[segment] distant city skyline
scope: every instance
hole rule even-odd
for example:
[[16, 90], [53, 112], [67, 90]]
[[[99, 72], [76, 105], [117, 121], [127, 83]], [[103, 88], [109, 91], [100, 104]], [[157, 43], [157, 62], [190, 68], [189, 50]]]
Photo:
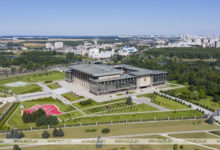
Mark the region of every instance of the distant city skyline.
[[109, 1], [95, 0], [82, 0], [78, 1], [66, 0], [52, 0], [54, 1], [44, 0], [33, 1], [27, 0], [5, 0], [1, 2], [0, 17], [1, 17], [0, 30], [0, 35], [28, 35], [65, 36], [96, 36], [119, 35], [143, 35], [158, 34], [162, 35], [193, 34], [205, 34], [220, 35], [220, 12], [219, 8], [220, 4], [220, 0], [214, 0], [210, 1], [204, 0], [185, 0], [181, 1], [171, 0], [140, 0], [136, 1], [132, 0], [113, 0]]

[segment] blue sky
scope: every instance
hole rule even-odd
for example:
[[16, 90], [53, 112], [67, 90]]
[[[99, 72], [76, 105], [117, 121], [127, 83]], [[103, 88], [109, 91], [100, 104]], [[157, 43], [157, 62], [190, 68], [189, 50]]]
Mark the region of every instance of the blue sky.
[[0, 0], [0, 35], [132, 35], [155, 34], [184, 34], [188, 33], [193, 34], [220, 34], [220, 0]]

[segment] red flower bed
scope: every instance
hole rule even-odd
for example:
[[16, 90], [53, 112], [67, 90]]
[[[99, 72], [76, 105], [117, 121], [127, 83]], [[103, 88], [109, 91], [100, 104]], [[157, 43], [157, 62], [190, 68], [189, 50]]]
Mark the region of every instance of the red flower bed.
[[47, 116], [53, 115], [57, 115], [62, 114], [62, 111], [61, 113], [59, 109], [56, 105], [50, 104], [46, 104], [42, 105], [35, 105], [32, 107], [28, 109], [23, 110], [22, 113], [23, 115], [23, 112], [30, 113], [30, 114], [35, 111], [36, 111], [40, 108], [44, 110], [45, 111]]

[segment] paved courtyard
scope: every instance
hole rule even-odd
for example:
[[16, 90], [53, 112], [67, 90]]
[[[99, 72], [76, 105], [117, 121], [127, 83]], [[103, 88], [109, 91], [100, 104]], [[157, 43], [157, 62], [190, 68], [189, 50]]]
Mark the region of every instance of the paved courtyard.
[[121, 92], [109, 94], [101, 95], [95, 95], [91, 93], [90, 93], [88, 89], [81, 86], [77, 84], [71, 83], [69, 83], [65, 81], [59, 81], [61, 82], [57, 82], [65, 89], [67, 89], [77, 94], [77, 95], [84, 96], [86, 98], [90, 98], [96, 101], [97, 102], [102, 102], [111, 100], [116, 99], [132, 96], [130, 95], [138, 95], [143, 94], [152, 93], [160, 87], [165, 85], [162, 85], [151, 87], [146, 88], [142, 89], [131, 90], [128, 92], [132, 92], [130, 94], [126, 94], [126, 92]]

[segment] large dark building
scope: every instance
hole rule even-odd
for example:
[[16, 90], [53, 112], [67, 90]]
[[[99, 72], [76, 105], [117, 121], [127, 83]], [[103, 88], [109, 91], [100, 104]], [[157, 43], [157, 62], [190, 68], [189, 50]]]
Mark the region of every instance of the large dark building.
[[143, 88], [144, 88], [160, 84], [164, 84], [166, 82], [167, 72], [163, 71], [153, 70], [151, 70], [135, 67], [128, 65], [113, 65], [93, 64], [84, 64], [80, 65], [76, 65], [69, 68], [66, 72], [66, 80], [69, 82], [73, 82], [74, 84], [78, 84], [89, 89], [90, 92], [95, 94], [98, 95], [113, 92], [132, 89]]

